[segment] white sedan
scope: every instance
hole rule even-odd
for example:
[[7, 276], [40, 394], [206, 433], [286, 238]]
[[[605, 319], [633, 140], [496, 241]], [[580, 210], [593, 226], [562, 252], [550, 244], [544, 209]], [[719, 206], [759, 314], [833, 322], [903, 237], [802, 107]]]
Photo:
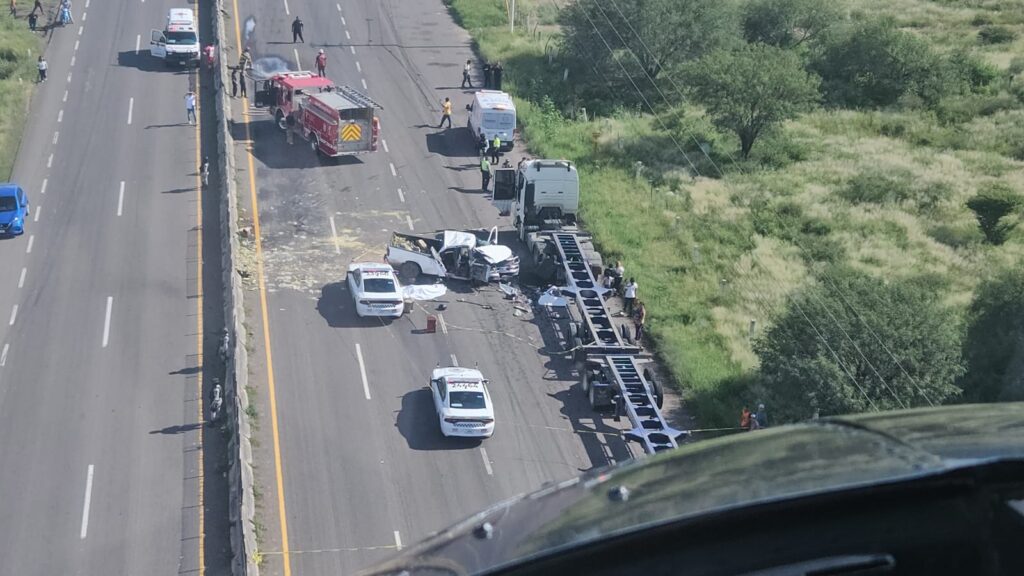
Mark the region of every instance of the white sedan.
[[393, 270], [389, 265], [381, 263], [353, 263], [348, 266], [347, 281], [349, 291], [353, 299], [358, 316], [363, 317], [369, 316], [400, 317], [404, 311], [404, 300], [402, 294], [402, 289]]
[[493, 406], [486, 385], [487, 381], [478, 370], [458, 367], [438, 368], [432, 371], [430, 386], [442, 434], [446, 436], [485, 438], [490, 437], [494, 431], [494, 415]]

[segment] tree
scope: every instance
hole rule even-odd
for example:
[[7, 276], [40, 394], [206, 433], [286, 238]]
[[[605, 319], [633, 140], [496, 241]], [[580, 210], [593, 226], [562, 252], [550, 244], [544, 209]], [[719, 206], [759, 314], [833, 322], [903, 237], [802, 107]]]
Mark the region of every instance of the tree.
[[1001, 182], [991, 184], [967, 201], [967, 207], [974, 212], [980, 228], [989, 243], [1000, 246], [1004, 242], [1017, 223], [1010, 221], [1005, 221], [1004, 218], [1013, 214], [1022, 205], [1022, 198], [1008, 185]]
[[1004, 271], [985, 281], [978, 288], [968, 312], [968, 327], [963, 349], [967, 370], [961, 381], [965, 400], [979, 402], [1024, 400], [1024, 269], [1014, 268]]
[[779, 48], [763, 44], [753, 44], [731, 51], [718, 51], [689, 66], [686, 76], [693, 94], [706, 108], [714, 123], [722, 129], [734, 132], [740, 139], [742, 156], [747, 159], [756, 139], [767, 130], [781, 122], [811, 108], [819, 98], [817, 77], [804, 71], [798, 55]]
[[931, 106], [945, 94], [949, 68], [925, 41], [898, 28], [890, 20], [869, 20], [829, 32], [809, 65], [822, 79], [822, 87], [827, 101], [833, 105], [855, 107], [880, 107], [894, 104], [902, 97], [909, 94], [919, 97]]
[[822, 416], [938, 404], [959, 393], [954, 381], [963, 373], [960, 349], [960, 336], [954, 314], [939, 304], [935, 294], [934, 281], [894, 281], [885, 283], [859, 272], [834, 268], [822, 280], [793, 295], [785, 311], [754, 346], [761, 365], [761, 383], [777, 415], [789, 421], [806, 419], [819, 410]]
[[[652, 85], [666, 70], [673, 70], [683, 62], [697, 58], [718, 48], [736, 43], [740, 40], [738, 14], [732, 3], [719, 0], [613, 0], [576, 0], [561, 10], [560, 21], [563, 33], [562, 46], [567, 55], [578, 62], [579, 74], [589, 75], [599, 80], [604, 91], [610, 87], [619, 102], [637, 101], [635, 82], [651, 104], [664, 103]], [[663, 90], [667, 96], [675, 96], [676, 91], [670, 87]]]
[[817, 36], [824, 30], [842, 19], [841, 5], [827, 0], [753, 0], [746, 5], [743, 14], [743, 32], [748, 41], [753, 43], [760, 42], [784, 48], [796, 47]]

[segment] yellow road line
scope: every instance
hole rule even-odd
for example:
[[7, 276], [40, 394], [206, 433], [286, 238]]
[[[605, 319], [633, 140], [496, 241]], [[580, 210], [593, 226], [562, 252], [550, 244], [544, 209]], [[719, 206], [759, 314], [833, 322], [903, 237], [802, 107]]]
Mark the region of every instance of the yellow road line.
[[[198, 402], [198, 442], [200, 449], [198, 459], [198, 511], [199, 517], [198, 550], [199, 576], [205, 575], [205, 528], [204, 495], [204, 406], [203, 383], [205, 370], [203, 364], [204, 329], [203, 310], [203, 260], [202, 256], [203, 236], [203, 215], [202, 206], [203, 196], [201, 171], [197, 169], [196, 183], [197, 195], [197, 249], [197, 332], [197, 364], [199, 368], [197, 380]], [[197, 108], [195, 134], [196, 149], [195, 158], [195, 166], [201, 166], [201, 138], [200, 123], [202, 102], [197, 97]], [[196, 69], [196, 94], [200, 93], [199, 69]]]
[[[284, 576], [291, 576], [290, 558], [279, 433], [276, 399], [276, 392], [271, 349], [271, 344], [268, 313], [257, 194], [256, 189], [254, 159], [251, 147], [247, 151], [247, 160], [249, 175], [249, 185], [252, 208], [253, 228], [255, 243], [258, 285], [262, 323], [270, 406], [276, 483], [278, 499], [278, 511], [282, 543], [281, 550]], [[233, 0], [235, 34], [236, 38], [236, 50], [240, 58], [243, 49], [240, 32], [238, 4], [237, 0]], [[249, 113], [248, 99], [242, 98], [243, 115], [248, 117]], [[252, 141], [251, 129], [247, 120], [245, 127], [247, 141]], [[246, 82], [243, 69], [240, 81]]]

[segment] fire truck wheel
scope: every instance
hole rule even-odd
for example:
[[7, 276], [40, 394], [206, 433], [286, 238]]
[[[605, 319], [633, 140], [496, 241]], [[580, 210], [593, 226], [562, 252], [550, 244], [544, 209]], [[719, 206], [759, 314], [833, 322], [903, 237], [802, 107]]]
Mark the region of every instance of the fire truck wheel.
[[278, 127], [283, 131], [287, 131], [287, 123], [284, 115], [282, 111], [278, 110], [275, 117]]

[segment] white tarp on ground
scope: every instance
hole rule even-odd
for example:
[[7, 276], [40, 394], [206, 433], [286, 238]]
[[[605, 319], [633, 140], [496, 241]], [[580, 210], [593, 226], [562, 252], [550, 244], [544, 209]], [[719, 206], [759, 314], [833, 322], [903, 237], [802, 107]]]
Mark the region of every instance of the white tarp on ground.
[[474, 234], [467, 232], [444, 230], [442, 252], [451, 248], [464, 246], [470, 248], [476, 247], [477, 239]]
[[445, 295], [447, 290], [445, 284], [431, 284], [427, 285], [408, 285], [403, 287], [403, 298], [409, 300], [430, 300], [438, 298]]
[[567, 299], [561, 296], [560, 292], [557, 287], [551, 287], [537, 298], [537, 304], [541, 306], [566, 307], [568, 304]]

